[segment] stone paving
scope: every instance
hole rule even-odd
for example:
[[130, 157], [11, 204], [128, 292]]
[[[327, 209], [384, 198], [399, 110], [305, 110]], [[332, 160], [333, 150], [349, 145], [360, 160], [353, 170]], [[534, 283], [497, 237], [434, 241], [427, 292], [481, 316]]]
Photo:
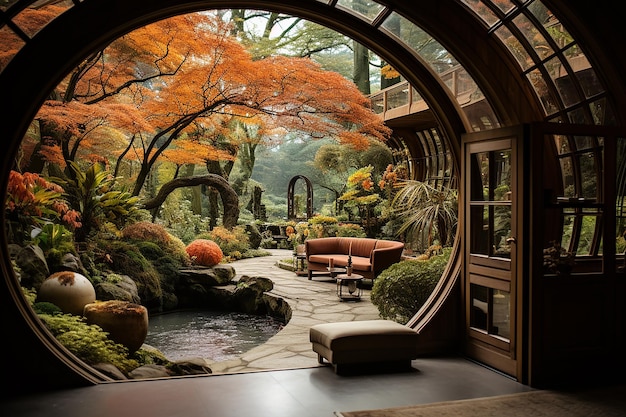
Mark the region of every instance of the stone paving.
[[306, 276], [299, 276], [294, 272], [278, 267], [279, 261], [292, 258], [291, 250], [270, 250], [272, 256], [241, 260], [231, 264], [236, 272], [236, 280], [243, 275], [267, 277], [274, 282], [274, 288], [269, 294], [284, 299], [292, 308], [292, 318], [280, 331], [265, 343], [246, 352], [238, 358], [221, 362], [207, 361], [214, 374], [250, 372], [269, 370], [319, 367], [316, 354], [312, 349], [309, 339], [309, 328], [314, 324], [330, 322], [380, 319], [378, 309], [370, 302], [370, 287], [367, 282], [364, 286], [363, 293], [360, 301], [340, 301], [336, 294], [337, 287], [334, 279], [327, 276], [315, 276], [310, 282]]

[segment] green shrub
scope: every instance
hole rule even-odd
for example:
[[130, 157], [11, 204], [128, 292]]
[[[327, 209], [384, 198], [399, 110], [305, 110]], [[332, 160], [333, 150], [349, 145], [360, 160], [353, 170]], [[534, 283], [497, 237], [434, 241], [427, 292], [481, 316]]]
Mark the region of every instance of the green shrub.
[[36, 314], [42, 314], [53, 315], [62, 314], [62, 310], [59, 307], [52, 303], [48, 302], [37, 302], [33, 304], [33, 308]]
[[84, 322], [84, 318], [68, 314], [50, 315], [41, 313], [40, 318], [56, 339], [72, 353], [89, 365], [94, 365], [100, 363], [108, 363], [112, 364], [126, 374], [139, 366], [139, 362], [133, 359], [129, 358], [127, 348], [108, 339], [107, 334], [98, 325], [89, 325]]
[[241, 254], [250, 248], [249, 240], [245, 226], [236, 226], [231, 231], [221, 226], [217, 226], [210, 231], [201, 234], [197, 236], [197, 239], [206, 239], [211, 240], [218, 244], [224, 255], [234, 259], [242, 259], [236, 255]]
[[408, 322], [423, 305], [439, 281], [449, 258], [451, 250], [446, 247], [441, 255], [436, 255], [426, 260], [406, 260], [390, 266], [377, 277], [371, 292], [371, 301], [377, 307], [382, 318], [389, 319], [404, 324]]
[[357, 237], [362, 238], [366, 237], [366, 233], [364, 229], [360, 225], [356, 224], [348, 223], [339, 224], [336, 232], [336, 236], [341, 237]]

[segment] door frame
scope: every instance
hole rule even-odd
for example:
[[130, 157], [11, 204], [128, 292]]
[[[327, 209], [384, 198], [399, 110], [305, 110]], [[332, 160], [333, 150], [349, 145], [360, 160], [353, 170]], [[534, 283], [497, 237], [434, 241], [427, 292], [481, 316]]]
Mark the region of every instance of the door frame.
[[[464, 321], [464, 352], [470, 357], [512, 377], [521, 382], [526, 381], [527, 349], [523, 346], [527, 345], [528, 299], [527, 279], [528, 269], [522, 259], [528, 259], [527, 239], [529, 228], [528, 219], [528, 160], [529, 129], [527, 125], [521, 125], [485, 131], [469, 133], [462, 136], [462, 177], [460, 194], [462, 201], [459, 207], [462, 211], [460, 228], [463, 232], [461, 243], [461, 251], [463, 261], [461, 287]], [[501, 149], [506, 144], [510, 144], [512, 162], [511, 167], [511, 236], [517, 241], [511, 245], [510, 266], [508, 270], [497, 267], [504, 263], [485, 258], [478, 264], [471, 265], [470, 246], [470, 203], [469, 186], [471, 165], [470, 150], [490, 149], [492, 144]], [[508, 343], [486, 334], [481, 335], [470, 326], [470, 311], [472, 303], [470, 291], [470, 274], [477, 270], [485, 274], [495, 274], [491, 283], [495, 283], [499, 278], [503, 279], [500, 284], [510, 277], [510, 288], [501, 288], [510, 290], [510, 314], [511, 326]], [[486, 276], [485, 281], [491, 280]]]

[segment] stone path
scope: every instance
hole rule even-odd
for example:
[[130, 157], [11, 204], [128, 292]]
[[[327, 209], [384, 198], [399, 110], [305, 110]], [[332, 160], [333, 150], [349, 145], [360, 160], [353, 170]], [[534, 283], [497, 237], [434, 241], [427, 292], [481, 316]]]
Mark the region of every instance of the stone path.
[[294, 272], [277, 267], [279, 260], [291, 259], [291, 250], [270, 250], [271, 256], [242, 260], [232, 263], [237, 275], [235, 280], [244, 275], [265, 277], [274, 281], [274, 287], [270, 294], [284, 299], [292, 308], [292, 318], [284, 328], [262, 345], [242, 354], [239, 358], [221, 362], [207, 362], [214, 374], [249, 372], [268, 370], [306, 368], [319, 366], [316, 353], [312, 351], [309, 335], [309, 328], [314, 324], [330, 322], [380, 319], [378, 310], [370, 301], [370, 290], [366, 283], [361, 300], [343, 302], [338, 299], [336, 292], [336, 283], [328, 277], [316, 276], [310, 282], [306, 276], [297, 276]]

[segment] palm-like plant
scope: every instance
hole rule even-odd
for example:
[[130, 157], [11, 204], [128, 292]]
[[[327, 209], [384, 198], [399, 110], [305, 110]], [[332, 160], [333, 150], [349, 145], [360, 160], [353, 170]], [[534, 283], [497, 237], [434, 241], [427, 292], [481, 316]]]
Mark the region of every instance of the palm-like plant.
[[400, 189], [392, 201], [392, 206], [395, 213], [401, 221], [401, 225], [397, 232], [398, 236], [404, 234], [406, 242], [414, 242], [421, 251], [429, 247], [437, 240], [442, 246], [446, 246], [453, 238], [457, 223], [457, 190], [447, 188], [437, 189], [426, 183], [413, 180], [405, 180], [400, 183]]
[[75, 161], [68, 161], [68, 168], [70, 175], [67, 179], [54, 178], [54, 181], [64, 187], [68, 200], [73, 208], [79, 212], [81, 216], [82, 227], [75, 229], [75, 242], [84, 242], [93, 230], [97, 231], [104, 221], [117, 222], [118, 228], [139, 209], [139, 198], [124, 191], [111, 190], [114, 180], [101, 164], [95, 163], [88, 168], [83, 170]]

